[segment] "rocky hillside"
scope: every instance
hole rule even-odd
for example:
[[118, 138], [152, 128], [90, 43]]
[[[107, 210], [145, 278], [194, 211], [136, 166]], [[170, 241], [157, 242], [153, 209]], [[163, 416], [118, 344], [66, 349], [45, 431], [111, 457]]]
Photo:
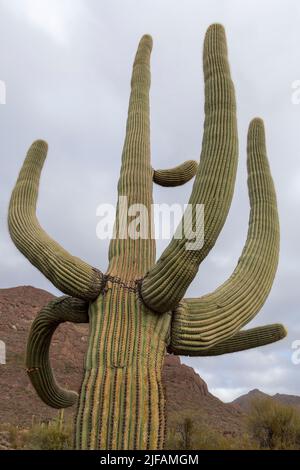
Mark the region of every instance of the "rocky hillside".
[[300, 397], [298, 396], [285, 394], [281, 394], [278, 393], [274, 395], [273, 394], [272, 398], [286, 405], [292, 406], [298, 408], [296, 409], [300, 410]]
[[255, 389], [250, 391], [246, 394], [241, 396], [234, 400], [231, 404], [236, 406], [237, 408], [247, 414], [250, 410], [252, 401], [256, 399], [272, 399], [286, 405], [292, 406], [299, 410], [300, 410], [300, 396], [289, 395], [285, 394], [280, 394], [278, 393], [272, 396], [265, 393], [257, 389]]
[[[0, 339], [6, 342], [7, 350], [7, 365], [0, 365], [0, 388], [1, 392], [0, 409], [0, 422], [13, 424], [25, 427], [29, 426], [33, 419], [48, 420], [57, 415], [56, 411], [43, 404], [36, 395], [27, 377], [24, 367], [24, 355], [29, 328], [39, 309], [52, 299], [54, 295], [42, 290], [27, 286], [8, 289], [0, 289]], [[244, 428], [244, 418], [247, 407], [241, 402], [236, 401], [232, 404], [225, 404], [210, 393], [206, 384], [192, 368], [180, 363], [180, 358], [173, 356], [167, 356], [164, 367], [163, 376], [167, 401], [166, 408], [169, 421], [180, 415], [192, 414], [195, 419], [208, 424], [213, 428], [225, 434], [240, 434]], [[52, 340], [51, 359], [57, 378], [61, 385], [78, 391], [81, 381], [84, 356], [87, 346], [88, 325], [79, 325], [67, 324], [61, 326]], [[66, 410], [66, 416], [73, 417], [74, 409]]]
[[[25, 427], [31, 424], [33, 417], [47, 421], [58, 413], [42, 403], [36, 396], [25, 371], [24, 362], [27, 335], [33, 319], [42, 307], [54, 297], [47, 292], [31, 287], [18, 287], [16, 288], [0, 290], [0, 339], [6, 343], [6, 365], [0, 365], [0, 388], [1, 392], [0, 409], [0, 415], [1, 423], [9, 423]], [[51, 357], [54, 369], [59, 382], [67, 387], [75, 390], [79, 388], [84, 352], [86, 347], [87, 335], [86, 326], [76, 326], [70, 324], [61, 326], [54, 338], [52, 346]], [[73, 414], [73, 410], [68, 410], [67, 415]]]
[[221, 430], [224, 435], [230, 434], [234, 436], [243, 432], [244, 428], [244, 412], [233, 405], [224, 403], [209, 392], [207, 385], [193, 369], [181, 363], [179, 357], [173, 356], [167, 356], [165, 362], [163, 376], [166, 390], [167, 406], [167, 413], [170, 418], [179, 413], [193, 416], [193, 419], [207, 424], [212, 428], [216, 430]]

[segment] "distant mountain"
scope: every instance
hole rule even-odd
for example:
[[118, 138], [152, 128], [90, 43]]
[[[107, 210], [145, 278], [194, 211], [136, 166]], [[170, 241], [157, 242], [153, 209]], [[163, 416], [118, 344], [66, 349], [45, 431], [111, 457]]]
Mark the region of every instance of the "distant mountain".
[[290, 395], [286, 394], [282, 394], [276, 393], [272, 398], [286, 405], [292, 406], [295, 407], [300, 410], [300, 396]]
[[231, 404], [236, 406], [237, 408], [246, 413], [248, 413], [249, 412], [251, 408], [251, 404], [253, 400], [258, 399], [270, 398], [270, 396], [261, 391], [257, 389], [254, 389], [243, 395], [231, 402]]
[[[57, 411], [50, 408], [42, 403], [35, 393], [26, 375], [24, 364], [24, 358], [27, 338], [30, 326], [38, 311], [55, 296], [48, 292], [28, 286], [7, 289], [0, 289], [0, 339], [6, 342], [7, 350], [7, 365], [0, 365], [0, 388], [1, 392], [0, 409], [0, 422], [13, 424], [25, 427], [30, 426], [34, 417], [40, 420], [48, 420], [57, 415]], [[166, 406], [167, 418], [169, 422], [180, 415], [190, 414], [200, 422], [204, 422], [224, 434], [230, 434], [234, 435], [242, 433], [244, 429], [244, 412], [233, 405], [224, 403], [210, 393], [206, 384], [192, 368], [181, 364], [179, 357], [167, 356], [163, 371], [163, 377], [166, 396]], [[69, 389], [78, 390], [80, 385], [83, 372], [83, 361], [87, 346], [88, 325], [65, 324], [60, 326], [52, 341], [51, 352], [51, 361], [59, 383]], [[73, 417], [74, 407], [65, 411], [67, 417]]]
[[272, 396], [265, 393], [257, 389], [254, 389], [232, 401], [231, 404], [236, 406], [240, 410], [247, 413], [251, 410], [251, 404], [254, 399], [272, 399], [283, 404], [295, 407], [297, 409], [300, 411], [300, 396], [289, 395], [285, 394], [280, 394], [278, 393]]

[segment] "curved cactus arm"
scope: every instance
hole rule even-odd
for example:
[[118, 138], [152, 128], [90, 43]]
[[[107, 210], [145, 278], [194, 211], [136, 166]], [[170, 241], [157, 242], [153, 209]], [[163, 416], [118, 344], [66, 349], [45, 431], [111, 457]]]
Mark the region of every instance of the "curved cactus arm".
[[63, 322], [84, 323], [89, 323], [88, 310], [89, 303], [79, 299], [64, 296], [49, 303], [42, 309], [34, 321], [31, 328], [27, 344], [26, 361], [27, 372], [32, 384], [42, 401], [53, 408], [65, 408], [73, 405], [77, 399], [77, 393], [60, 388], [56, 381], [52, 371], [49, 359], [49, 351], [52, 337], [58, 326]]
[[205, 119], [201, 158], [189, 203], [193, 209], [193, 217], [187, 228], [196, 226], [195, 215], [195, 207], [199, 204], [204, 205], [205, 215], [205, 237], [204, 244], [201, 249], [187, 249], [186, 243], [191, 241], [185, 233], [182, 238], [174, 237], [155, 265], [150, 270], [144, 279], [141, 288], [141, 295], [146, 305], [154, 311], [161, 312], [172, 311], [184, 296], [187, 289], [197, 273], [200, 264], [214, 245], [227, 217], [233, 194], [237, 166], [238, 146], [235, 95], [228, 62], [225, 32], [221, 25], [213, 25], [207, 30], [204, 46], [203, 62], [205, 85]]
[[103, 280], [102, 273], [76, 257], [71, 255], [45, 233], [38, 221], [36, 215], [36, 207], [40, 176], [47, 153], [48, 146], [46, 142], [40, 140], [33, 143], [28, 152], [11, 197], [9, 208], [8, 223], [11, 237], [17, 247], [28, 259], [38, 269], [59, 289], [66, 294], [87, 300], [95, 299], [101, 291]]
[[230, 278], [214, 292], [199, 298], [191, 299], [184, 299], [174, 311], [172, 325], [174, 337], [179, 345], [192, 338], [198, 343], [198, 348], [207, 348], [226, 340], [234, 335], [257, 314], [263, 305], [270, 291], [277, 268], [279, 251], [279, 224], [275, 191], [266, 154], [264, 128], [262, 120], [254, 119], [250, 125], [248, 135], [248, 185], [251, 207], [248, 234], [245, 246], [236, 268]]
[[161, 186], [170, 187], [174, 187], [182, 185], [186, 183], [192, 179], [195, 175], [197, 171], [198, 166], [198, 162], [192, 160], [188, 160], [182, 164], [170, 169], [163, 169], [153, 170], [153, 182]]
[[201, 347], [201, 343], [197, 339], [197, 335], [184, 338], [181, 333], [178, 339], [176, 336], [176, 332], [172, 331], [170, 344], [168, 347], [168, 352], [176, 355], [193, 356], [217, 356], [256, 348], [276, 342], [286, 337], [287, 332], [283, 325], [279, 324], [271, 324], [273, 325], [268, 325], [240, 331], [230, 338], [220, 342], [211, 347], [207, 348]]

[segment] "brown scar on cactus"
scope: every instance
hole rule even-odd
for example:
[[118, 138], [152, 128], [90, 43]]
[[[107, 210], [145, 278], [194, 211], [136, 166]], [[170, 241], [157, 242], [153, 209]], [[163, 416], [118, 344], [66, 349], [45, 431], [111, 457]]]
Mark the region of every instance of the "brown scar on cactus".
[[[238, 158], [238, 143], [235, 95], [228, 62], [225, 32], [221, 25], [216, 24], [209, 26], [204, 43], [203, 60], [205, 87], [205, 119], [200, 162], [188, 161], [170, 170], [153, 170], [150, 158], [150, 112], [149, 108], [151, 36], [147, 35], [141, 39], [134, 61], [126, 133], [117, 195], [127, 197], [128, 205], [143, 204], [151, 215], [153, 182], [165, 186], [178, 186], [195, 177], [189, 204], [205, 204], [205, 240], [202, 249], [190, 251], [185, 249], [186, 239], [174, 238], [156, 262], [155, 239], [111, 239], [109, 250], [109, 264], [105, 274], [70, 254], [44, 232], [36, 217], [36, 207], [40, 175], [47, 152], [47, 143], [37, 140], [29, 150], [11, 197], [8, 220], [11, 237], [18, 248], [65, 296], [50, 302], [41, 311], [33, 322], [28, 341], [26, 365], [31, 382], [43, 401], [54, 408], [66, 407], [78, 402], [74, 442], [75, 449], [162, 449], [166, 430], [161, 372], [166, 352], [201, 357], [236, 352], [273, 343], [287, 335], [282, 325], [271, 325], [245, 330], [241, 330], [261, 309], [270, 291], [277, 267], [279, 250], [279, 225], [275, 191], [266, 154], [264, 126], [261, 119], [253, 119], [248, 134], [248, 186], [250, 202], [250, 213], [248, 235], [244, 249], [232, 276], [214, 292], [198, 298], [185, 298], [185, 293], [198, 271], [199, 266], [213, 247], [224, 224], [232, 201]], [[79, 395], [61, 388], [55, 380], [49, 359], [49, 351], [52, 335], [57, 327], [65, 321], [89, 323], [89, 339], [83, 380]], [[118, 205], [116, 220], [117, 230], [120, 209]]]

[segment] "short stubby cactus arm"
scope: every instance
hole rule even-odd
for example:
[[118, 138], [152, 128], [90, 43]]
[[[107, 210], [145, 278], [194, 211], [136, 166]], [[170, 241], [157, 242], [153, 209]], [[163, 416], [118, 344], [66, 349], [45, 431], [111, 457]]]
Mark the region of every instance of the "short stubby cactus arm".
[[27, 372], [32, 384], [42, 401], [51, 407], [59, 409], [71, 406], [77, 401], [78, 396], [75, 392], [62, 389], [57, 383], [53, 374], [49, 358], [49, 351], [52, 337], [57, 328], [60, 324], [65, 322], [80, 323], [89, 323], [88, 310], [89, 303], [79, 299], [64, 296], [48, 303], [40, 312], [33, 323], [30, 332], [27, 345], [26, 362]]
[[240, 331], [231, 337], [214, 345], [206, 349], [199, 347], [199, 340], [191, 338], [185, 341], [181, 339], [180, 343], [176, 341], [176, 338], [171, 338], [171, 342], [168, 348], [168, 352], [175, 355], [196, 356], [216, 356], [238, 352], [267, 345], [278, 341], [286, 337], [287, 332], [283, 325], [279, 324], [271, 324], [273, 325], [268, 325]]
[[173, 349], [184, 349], [192, 352], [196, 348], [199, 352], [226, 340], [234, 335], [257, 314], [262, 307], [271, 289], [278, 262], [280, 233], [275, 190], [266, 154], [264, 127], [262, 120], [254, 119], [250, 125], [248, 135], [248, 187], [251, 207], [247, 240], [243, 251], [236, 268], [230, 278], [212, 293], [199, 298], [189, 299], [184, 299], [173, 313], [171, 339]]
[[8, 224], [11, 237], [16, 246], [28, 259], [38, 269], [63, 293], [86, 300], [95, 299], [101, 291], [103, 283], [103, 277], [100, 271], [68, 253], [62, 247], [46, 234], [37, 220], [36, 211], [40, 176], [47, 153], [48, 147], [46, 142], [40, 140], [33, 143], [28, 152], [11, 197], [8, 216]]
[[200, 264], [214, 245], [226, 219], [232, 199], [237, 168], [238, 146], [235, 95], [227, 57], [227, 48], [224, 28], [218, 24], [210, 26], [205, 37], [203, 60], [205, 87], [205, 120], [201, 157], [189, 203], [193, 209], [193, 219], [190, 224], [194, 228], [195, 224], [195, 207], [199, 204], [204, 205], [205, 217], [205, 240], [201, 249], [191, 250], [185, 248], [189, 238], [184, 234], [181, 239], [174, 237], [155, 265], [150, 269], [143, 282], [141, 289], [141, 294], [146, 305], [155, 311], [162, 312], [173, 310], [184, 295], [187, 289], [197, 273]]
[[163, 169], [153, 170], [153, 182], [161, 186], [170, 187], [174, 187], [182, 185], [186, 183], [192, 179], [195, 175], [197, 171], [198, 166], [198, 162], [192, 160], [188, 160], [182, 164], [170, 169]]

